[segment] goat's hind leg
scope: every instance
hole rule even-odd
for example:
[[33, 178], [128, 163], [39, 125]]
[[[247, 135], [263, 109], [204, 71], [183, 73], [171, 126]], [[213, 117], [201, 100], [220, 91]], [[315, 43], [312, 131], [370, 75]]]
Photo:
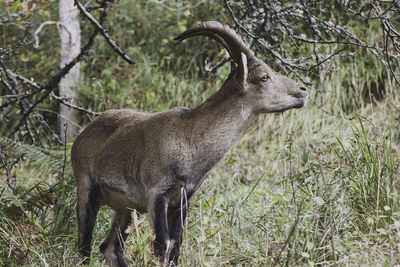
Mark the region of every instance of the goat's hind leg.
[[131, 222], [131, 213], [128, 209], [123, 211], [116, 211], [115, 215], [114, 220], [111, 227], [110, 232], [106, 239], [100, 246], [100, 250], [105, 257], [108, 264], [113, 267], [124, 267], [128, 266], [124, 259], [123, 253], [125, 245], [125, 242], [129, 234], [125, 232], [127, 228]]
[[77, 189], [77, 209], [78, 231], [79, 232], [78, 237], [77, 247], [84, 258], [83, 264], [88, 265], [90, 262], [91, 246], [92, 234], [96, 219], [100, 204], [99, 201], [100, 194], [98, 186], [89, 183], [87, 184], [78, 184]]

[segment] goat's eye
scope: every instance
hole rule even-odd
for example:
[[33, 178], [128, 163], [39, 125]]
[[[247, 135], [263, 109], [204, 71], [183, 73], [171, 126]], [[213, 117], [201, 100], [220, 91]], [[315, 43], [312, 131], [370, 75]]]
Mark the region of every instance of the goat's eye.
[[271, 78], [267, 75], [265, 75], [261, 77], [261, 81], [265, 82], [269, 80]]

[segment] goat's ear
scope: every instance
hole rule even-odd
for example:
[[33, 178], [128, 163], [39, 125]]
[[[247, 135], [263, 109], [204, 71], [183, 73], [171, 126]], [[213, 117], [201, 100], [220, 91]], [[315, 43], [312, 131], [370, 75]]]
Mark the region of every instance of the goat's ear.
[[236, 81], [238, 84], [242, 93], [245, 93], [247, 89], [247, 79], [248, 75], [247, 58], [245, 54], [243, 53], [241, 53], [241, 58], [235, 77]]

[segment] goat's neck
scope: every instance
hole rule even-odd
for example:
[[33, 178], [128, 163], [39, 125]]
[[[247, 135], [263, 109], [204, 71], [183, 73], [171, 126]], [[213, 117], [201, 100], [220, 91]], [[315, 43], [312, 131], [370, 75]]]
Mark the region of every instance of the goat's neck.
[[195, 109], [197, 113], [195, 117], [191, 139], [191, 143], [195, 147], [193, 151], [196, 151], [194, 158], [198, 165], [201, 162], [200, 172], [208, 172], [226, 153], [232, 146], [238, 138], [250, 124], [254, 116], [251, 107], [244, 102], [244, 97], [240, 96], [236, 91], [229, 87], [225, 86], [204, 103]]

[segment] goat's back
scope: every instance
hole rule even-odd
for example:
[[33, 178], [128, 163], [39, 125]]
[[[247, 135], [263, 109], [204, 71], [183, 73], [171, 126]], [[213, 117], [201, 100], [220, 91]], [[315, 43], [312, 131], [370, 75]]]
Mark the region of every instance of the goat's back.
[[142, 119], [144, 117], [146, 117], [147, 113], [139, 112], [128, 109], [121, 110], [107, 110], [89, 124], [79, 135], [76, 139], [72, 147], [71, 154], [71, 159], [74, 172], [74, 176], [78, 183], [83, 175], [91, 177], [93, 173], [94, 164], [96, 156], [103, 148], [107, 141], [107, 140], [118, 128], [127, 123]]

